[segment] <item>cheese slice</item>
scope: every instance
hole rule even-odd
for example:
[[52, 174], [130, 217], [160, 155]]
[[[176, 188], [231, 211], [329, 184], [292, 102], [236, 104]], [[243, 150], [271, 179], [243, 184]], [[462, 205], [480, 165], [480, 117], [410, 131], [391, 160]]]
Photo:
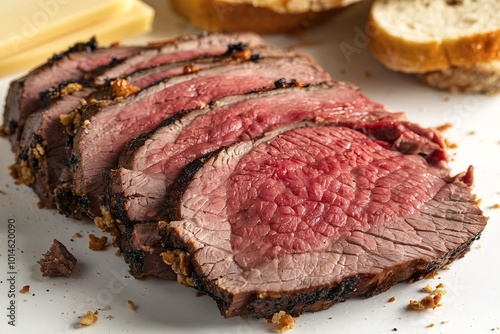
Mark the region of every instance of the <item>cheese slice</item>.
[[118, 15], [130, 10], [133, 0], [87, 0], [83, 1], [73, 0], [10, 0], [0, 2], [0, 61], [4, 58], [57, 38], [61, 36], [70, 34], [84, 27], [92, 25], [105, 20], [111, 15]]
[[99, 45], [104, 45], [116, 42], [129, 37], [150, 31], [151, 29], [154, 16], [154, 11], [152, 8], [138, 0], [133, 0], [129, 9], [125, 12], [111, 16], [99, 23], [79, 30], [71, 34], [62, 36], [62, 37], [7, 58], [0, 60], [0, 76], [23, 71], [38, 65], [45, 61], [55, 53], [61, 52], [77, 42], [85, 42], [95, 35]]

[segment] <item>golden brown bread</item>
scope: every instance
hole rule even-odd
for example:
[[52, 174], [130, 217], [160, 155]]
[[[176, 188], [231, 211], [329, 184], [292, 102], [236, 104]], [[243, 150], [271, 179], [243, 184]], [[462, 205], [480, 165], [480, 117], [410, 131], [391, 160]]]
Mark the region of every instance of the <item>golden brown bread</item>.
[[240, 0], [169, 0], [172, 8], [195, 25], [209, 31], [224, 31], [228, 32], [251, 31], [259, 33], [268, 34], [298, 30], [306, 28], [313, 24], [323, 21], [344, 7], [359, 0], [278, 0], [262, 1]]

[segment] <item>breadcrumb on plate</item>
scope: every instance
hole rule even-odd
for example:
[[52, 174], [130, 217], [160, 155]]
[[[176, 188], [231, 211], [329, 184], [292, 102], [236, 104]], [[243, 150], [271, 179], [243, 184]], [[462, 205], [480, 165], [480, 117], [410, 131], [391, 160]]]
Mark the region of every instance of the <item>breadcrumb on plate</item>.
[[80, 325], [85, 326], [89, 326], [95, 324], [98, 319], [96, 312], [93, 312], [89, 310], [80, 320]]
[[274, 314], [270, 320], [271, 323], [279, 325], [278, 326], [278, 333], [283, 333], [294, 328], [295, 322], [295, 321], [292, 316], [288, 314], [284, 311], [279, 311]]

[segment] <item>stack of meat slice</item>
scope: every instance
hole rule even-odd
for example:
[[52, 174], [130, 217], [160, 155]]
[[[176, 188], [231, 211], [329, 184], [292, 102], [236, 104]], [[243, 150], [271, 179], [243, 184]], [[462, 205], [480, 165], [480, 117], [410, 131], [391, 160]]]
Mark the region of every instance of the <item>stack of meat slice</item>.
[[12, 171], [17, 180], [31, 186], [45, 206], [56, 208], [63, 214], [77, 218], [88, 216], [103, 230], [112, 234], [135, 278], [147, 275], [176, 279], [213, 297], [224, 316], [247, 315], [267, 317], [280, 310], [293, 314], [324, 309], [351, 296], [376, 294], [401, 281], [414, 280], [432, 273], [464, 253], [481, 233], [487, 221], [471, 195], [473, 169], [451, 177], [440, 134], [407, 121], [402, 113], [393, 113], [362, 95], [354, 85], [335, 81], [309, 58], [289, 50], [270, 48], [255, 34], [200, 34], [146, 46], [97, 48], [94, 41], [76, 46], [11, 84], [5, 109], [3, 132], [8, 135], [17, 159]]

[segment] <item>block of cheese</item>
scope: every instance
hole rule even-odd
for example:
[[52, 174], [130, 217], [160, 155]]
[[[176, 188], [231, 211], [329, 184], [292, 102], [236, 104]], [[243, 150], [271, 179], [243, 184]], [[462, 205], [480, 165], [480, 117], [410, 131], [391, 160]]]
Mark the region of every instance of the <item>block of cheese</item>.
[[105, 20], [111, 15], [118, 15], [130, 10], [133, 0], [88, 0], [84, 1], [64, 0], [16, 0], [14, 1], [1, 1], [0, 8], [0, 60], [54, 39], [71, 33]]
[[63, 51], [75, 43], [88, 41], [92, 36], [96, 36], [99, 45], [104, 45], [119, 41], [132, 36], [147, 32], [151, 29], [155, 12], [152, 8], [138, 0], [132, 0], [132, 6], [125, 12], [111, 16], [99, 23], [79, 30], [71, 34], [65, 35], [55, 40], [38, 46], [4, 59], [0, 60], [0, 76], [23, 71], [38, 65], [45, 61], [55, 53]]

